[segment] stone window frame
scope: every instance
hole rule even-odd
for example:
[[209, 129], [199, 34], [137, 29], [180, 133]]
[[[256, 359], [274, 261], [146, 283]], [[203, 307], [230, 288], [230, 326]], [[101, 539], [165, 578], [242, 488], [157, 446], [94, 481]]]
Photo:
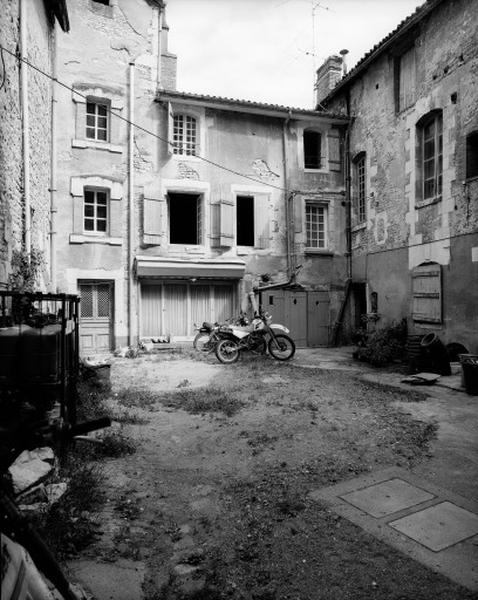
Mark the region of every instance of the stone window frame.
[[[304, 204], [304, 226], [305, 250], [307, 253], [314, 252], [327, 252], [330, 246], [329, 227], [329, 202], [306, 198]], [[324, 237], [324, 241], [323, 245], [309, 245], [309, 223], [307, 218], [308, 208], [315, 208], [322, 209], [323, 213]]]
[[[415, 203], [416, 208], [427, 206], [441, 201], [443, 192], [443, 144], [444, 130], [443, 110], [439, 108], [430, 111], [421, 117], [416, 124], [416, 156], [415, 160], [416, 168]], [[438, 163], [438, 168], [435, 172], [435, 193], [425, 196], [425, 160], [430, 161], [430, 158], [425, 159], [424, 154], [425, 150], [424, 146], [425, 142], [424, 138], [425, 130], [431, 123], [435, 123], [434, 138], [433, 163], [436, 167]]]
[[[124, 107], [124, 103], [121, 93], [116, 89], [97, 84], [79, 83], [73, 86], [72, 99], [75, 106], [75, 136], [71, 142], [72, 148], [82, 149], [91, 148], [117, 154], [123, 153], [123, 146], [120, 142], [120, 138], [122, 127], [122, 120], [114, 117], [121, 116]], [[94, 139], [86, 137], [86, 108], [87, 102], [91, 103], [106, 105], [108, 113], [108, 130], [107, 141]]]
[[[93, 175], [85, 175], [80, 176], [71, 177], [70, 188], [70, 192], [73, 199], [72, 231], [69, 237], [70, 244], [78, 244], [89, 243], [104, 244], [114, 246], [120, 246], [123, 244], [122, 229], [122, 211], [123, 183], [108, 177]], [[108, 229], [107, 233], [84, 230], [84, 193], [85, 189], [107, 190], [108, 196]]]
[[[354, 167], [353, 180], [353, 203], [355, 222], [355, 226], [359, 226], [365, 224], [367, 221], [367, 156], [366, 151], [359, 151], [354, 157], [352, 162]], [[363, 172], [361, 175], [361, 168]]]

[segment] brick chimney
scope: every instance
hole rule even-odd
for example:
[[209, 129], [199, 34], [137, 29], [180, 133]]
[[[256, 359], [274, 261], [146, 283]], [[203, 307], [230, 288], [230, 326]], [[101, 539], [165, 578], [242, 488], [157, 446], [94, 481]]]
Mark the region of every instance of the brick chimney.
[[316, 105], [319, 105], [320, 103], [338, 83], [342, 77], [343, 73], [343, 60], [341, 56], [333, 55], [328, 57], [325, 61], [317, 70], [317, 74], [315, 87], [316, 97]]

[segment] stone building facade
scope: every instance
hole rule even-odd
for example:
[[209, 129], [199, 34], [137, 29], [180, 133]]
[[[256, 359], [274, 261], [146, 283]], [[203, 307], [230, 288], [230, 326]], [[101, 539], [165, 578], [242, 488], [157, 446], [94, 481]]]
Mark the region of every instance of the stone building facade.
[[[331, 90], [324, 91], [324, 77], [318, 83], [320, 107], [348, 115], [352, 119], [348, 147], [351, 209], [352, 295], [349, 316], [349, 328], [360, 325], [359, 315], [367, 312], [382, 327], [406, 318], [411, 333], [436, 332], [445, 343], [458, 343], [471, 352], [478, 351], [478, 15], [473, 0], [429, 0], [370, 52]], [[330, 57], [318, 75], [336, 70], [341, 57]]]
[[82, 294], [82, 350], [85, 354], [104, 351], [142, 339], [189, 339], [194, 333], [194, 322], [230, 318], [245, 307], [243, 300], [254, 287], [264, 288], [262, 300], [277, 320], [287, 319], [299, 344], [327, 345], [331, 326], [338, 311], [346, 273], [344, 183], [342, 159], [343, 138], [348, 119], [340, 115], [176, 92], [176, 57], [168, 51], [168, 28], [161, 2], [111, 0], [108, 5], [92, 0], [79, 0], [70, 6], [71, 34], [60, 41], [59, 79], [69, 87], [59, 90], [58, 171], [58, 287], [63, 291]]
[[2, 81], [0, 88], [0, 285], [6, 288], [10, 274], [13, 252], [42, 255], [43, 263], [41, 287], [46, 288], [50, 285], [50, 243], [52, 140], [52, 83], [50, 79], [17, 58], [17, 54], [49, 75], [53, 74], [56, 38], [65, 34], [69, 27], [66, 6], [63, 1], [47, 5], [41, 0], [17, 0], [4, 3], [0, 15], [0, 30], [2, 34]]

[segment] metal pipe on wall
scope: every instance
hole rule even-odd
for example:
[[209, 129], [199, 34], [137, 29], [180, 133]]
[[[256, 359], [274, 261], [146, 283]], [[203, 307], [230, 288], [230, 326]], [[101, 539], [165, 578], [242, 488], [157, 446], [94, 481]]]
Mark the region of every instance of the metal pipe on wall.
[[285, 190], [284, 194], [285, 200], [286, 242], [287, 264], [287, 274], [289, 278], [293, 272], [292, 266], [291, 247], [291, 224], [290, 195], [288, 188], [288, 165], [287, 142], [287, 130], [290, 119], [290, 110], [289, 115], [284, 119], [282, 131], [283, 155], [284, 179], [284, 186]]
[[27, 6], [28, 0], [20, 0], [20, 96], [22, 128], [23, 179], [24, 211], [24, 248], [29, 258], [31, 253], [31, 217], [30, 194], [30, 159], [29, 154], [30, 146], [29, 123], [28, 84], [28, 76], [26, 60], [28, 59], [27, 48]]
[[129, 62], [129, 113], [128, 117], [129, 121], [128, 126], [128, 258], [127, 262], [128, 266], [128, 341], [129, 345], [133, 344], [134, 335], [133, 328], [134, 319], [133, 300], [134, 276], [133, 277], [134, 257], [133, 253], [134, 247], [134, 123], [134, 95], [135, 73], [135, 60]]
[[52, 88], [51, 95], [51, 155], [50, 178], [50, 278], [50, 285], [52, 292], [57, 292], [57, 271], [56, 248], [56, 232], [57, 198], [57, 106], [58, 102], [57, 97], [57, 86], [56, 82], [57, 72], [57, 50], [56, 46], [57, 42], [56, 25], [53, 26], [52, 33], [52, 79], [51, 84]]

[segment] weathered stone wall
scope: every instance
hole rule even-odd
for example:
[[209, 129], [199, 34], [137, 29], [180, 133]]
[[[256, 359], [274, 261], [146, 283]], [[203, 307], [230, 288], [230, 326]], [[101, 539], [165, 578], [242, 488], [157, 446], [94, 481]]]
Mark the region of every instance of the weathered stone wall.
[[[478, 14], [473, 0], [450, 0], [442, 3], [420, 22], [417, 28], [398, 42], [397, 47], [380, 55], [350, 86], [350, 106], [354, 120], [350, 136], [351, 159], [361, 152], [366, 152], [366, 172], [367, 220], [365, 224], [358, 223], [356, 213], [352, 217], [352, 244], [354, 271], [362, 273], [370, 292], [378, 292], [382, 325], [407, 316], [412, 329], [437, 331], [446, 341], [458, 341], [476, 348], [478, 333], [478, 279], [476, 275], [477, 252], [472, 234], [478, 230], [478, 186], [475, 180], [465, 180], [466, 135], [478, 129]], [[417, 125], [422, 117], [434, 110], [441, 110], [443, 119], [443, 189], [440, 197], [428, 202], [420, 198], [420, 166]], [[414, 323], [410, 317], [411, 298], [397, 300], [410, 286], [412, 269], [427, 260], [442, 264], [443, 322], [435, 325]], [[408, 44], [414, 45], [416, 66], [416, 101], [408, 108], [397, 112], [395, 101], [395, 57]], [[326, 107], [331, 110], [344, 111], [346, 106], [345, 90], [341, 90]], [[467, 293], [459, 296], [450, 292], [454, 289], [462, 289], [463, 278], [469, 282]], [[408, 248], [408, 269], [403, 268], [402, 248]], [[374, 264], [390, 265], [382, 270], [373, 268]], [[388, 258], [385, 262], [376, 258], [380, 254]], [[352, 179], [352, 194], [357, 194]]]
[[[4, 83], [0, 91], [0, 240], [0, 285], [5, 285], [8, 279], [12, 249], [21, 249], [25, 231], [23, 161], [23, 151], [20, 76], [18, 61], [5, 51], [3, 57], [5, 64]], [[48, 77], [27, 66], [28, 94], [27, 100], [29, 123], [30, 198], [31, 214], [31, 240], [33, 249], [43, 251], [46, 260], [42, 288], [48, 284], [49, 247], [48, 240], [50, 205], [49, 195], [51, 143], [51, 83]], [[27, 3], [27, 12], [25, 16], [27, 27], [27, 60], [48, 74], [51, 74], [51, 32], [42, 0], [33, 0]], [[19, 2], [7, 2], [2, 8], [0, 15], [0, 29], [2, 33], [2, 42], [9, 51], [16, 52], [20, 37]]]

